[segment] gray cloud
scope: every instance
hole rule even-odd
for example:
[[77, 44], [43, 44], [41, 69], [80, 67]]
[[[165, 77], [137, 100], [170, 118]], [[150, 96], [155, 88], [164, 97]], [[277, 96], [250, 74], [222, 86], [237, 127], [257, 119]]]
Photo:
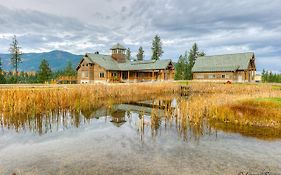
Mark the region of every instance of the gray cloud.
[[249, 0], [245, 1], [237, 0], [230, 1], [222, 0], [207, 0], [200, 2], [196, 0], [111, 0], [104, 1], [90, 0], [75, 0], [71, 1], [65, 0], [56, 1], [52, 0], [40, 1], [34, 0], [18, 1], [14, 0], [8, 1], [4, 0], [0, 0], [0, 52], [6, 52], [11, 38], [13, 34], [17, 34], [21, 43], [23, 48], [27, 51], [42, 51], [47, 50], [60, 49], [77, 53], [91, 52], [97, 50], [107, 53], [111, 45], [116, 42], [121, 42], [135, 52], [140, 45], [144, 47], [146, 55], [149, 59], [151, 50], [151, 39], [155, 34], [159, 34], [162, 38], [165, 58], [173, 58], [175, 62], [179, 55], [184, 53], [184, 51], [189, 49], [194, 42], [198, 43], [200, 48], [204, 50], [207, 54], [218, 54], [249, 51], [255, 51], [259, 70], [264, 68], [276, 71], [281, 71], [281, 45], [280, 41], [281, 21], [280, 0], [273, 0], [269, 1], [259, 0]]

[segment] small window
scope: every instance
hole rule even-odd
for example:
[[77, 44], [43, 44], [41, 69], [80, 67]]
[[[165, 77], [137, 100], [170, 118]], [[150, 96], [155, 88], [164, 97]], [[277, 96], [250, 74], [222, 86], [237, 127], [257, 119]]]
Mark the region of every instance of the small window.
[[104, 78], [104, 72], [100, 72], [100, 78]]
[[224, 79], [226, 78], [226, 75], [224, 75], [220, 76]]
[[116, 71], [115, 73], [114, 71], [112, 74], [112, 77], [116, 77], [117, 75]]

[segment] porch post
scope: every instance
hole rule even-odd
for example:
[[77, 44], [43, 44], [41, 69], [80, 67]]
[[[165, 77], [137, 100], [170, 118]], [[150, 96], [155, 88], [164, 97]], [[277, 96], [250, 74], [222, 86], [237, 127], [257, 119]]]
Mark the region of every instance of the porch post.
[[128, 70], [128, 82], [130, 82], [130, 74]]
[[153, 82], [154, 78], [154, 69], [152, 72], [152, 77], [151, 79]]

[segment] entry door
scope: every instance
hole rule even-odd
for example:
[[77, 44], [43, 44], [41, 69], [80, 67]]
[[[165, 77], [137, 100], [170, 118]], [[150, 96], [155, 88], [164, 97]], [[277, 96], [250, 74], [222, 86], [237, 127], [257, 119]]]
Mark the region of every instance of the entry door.
[[128, 78], [128, 72], [122, 72], [122, 78], [123, 80], [127, 80]]

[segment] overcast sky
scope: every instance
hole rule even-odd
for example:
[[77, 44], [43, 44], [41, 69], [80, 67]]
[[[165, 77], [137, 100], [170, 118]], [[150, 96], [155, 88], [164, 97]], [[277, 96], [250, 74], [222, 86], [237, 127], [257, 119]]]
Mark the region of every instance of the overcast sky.
[[258, 70], [267, 69], [281, 72], [281, 0], [176, 0], [70, 0], [0, 0], [0, 53], [7, 53], [12, 36], [16, 34], [24, 52], [39, 52], [55, 50], [63, 50], [78, 54], [97, 51], [104, 53], [109, 53], [109, 49], [114, 43], [119, 42], [132, 50], [134, 56], [139, 46], [144, 46], [146, 58], [149, 59], [151, 52], [151, 40], [157, 33], [162, 38], [164, 53], [163, 58], [172, 58], [175, 62], [185, 50], [189, 50], [193, 43], [197, 42], [200, 49], [205, 51], [207, 55], [252, 51], [256, 54]]

